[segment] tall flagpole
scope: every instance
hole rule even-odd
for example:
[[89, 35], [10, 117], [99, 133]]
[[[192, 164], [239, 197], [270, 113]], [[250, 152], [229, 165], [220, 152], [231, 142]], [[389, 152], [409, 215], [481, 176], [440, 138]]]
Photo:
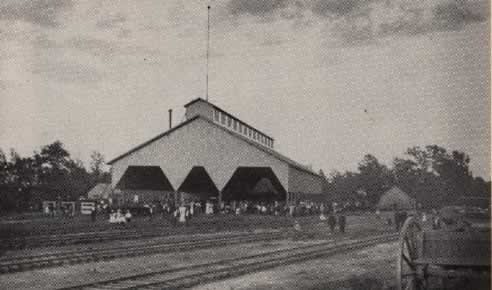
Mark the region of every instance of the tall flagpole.
[[210, 32], [210, 11], [211, 7], [209, 4], [207, 7], [207, 38], [206, 57], [206, 99], [208, 102], [209, 94], [209, 52]]

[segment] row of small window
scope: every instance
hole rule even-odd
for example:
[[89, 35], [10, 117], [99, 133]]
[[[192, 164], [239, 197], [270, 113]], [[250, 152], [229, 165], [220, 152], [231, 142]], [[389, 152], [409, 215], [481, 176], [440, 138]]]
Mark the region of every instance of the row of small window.
[[214, 110], [214, 118], [215, 122], [219, 123], [232, 129], [259, 142], [269, 147], [273, 147], [273, 140], [265, 136], [253, 129], [245, 125], [239, 121], [222, 112], [218, 110]]

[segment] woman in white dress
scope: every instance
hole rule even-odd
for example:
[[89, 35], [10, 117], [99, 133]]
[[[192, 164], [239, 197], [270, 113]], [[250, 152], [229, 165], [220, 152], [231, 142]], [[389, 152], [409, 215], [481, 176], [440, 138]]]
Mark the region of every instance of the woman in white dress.
[[187, 210], [185, 205], [181, 205], [179, 208], [179, 220], [178, 220], [179, 222], [184, 224], [186, 221], [186, 212]]

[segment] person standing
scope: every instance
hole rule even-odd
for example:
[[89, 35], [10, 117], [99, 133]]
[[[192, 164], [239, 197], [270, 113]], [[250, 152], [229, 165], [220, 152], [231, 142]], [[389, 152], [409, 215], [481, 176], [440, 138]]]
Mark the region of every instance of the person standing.
[[191, 201], [189, 207], [189, 209], [190, 217], [194, 215], [195, 213], [195, 202], [193, 201]]
[[289, 207], [289, 216], [294, 217], [295, 209], [295, 208], [294, 204], [290, 204]]
[[191, 209], [189, 205], [184, 207], [186, 208], [185, 212], [185, 226], [188, 226], [189, 225], [189, 221], [191, 217]]
[[395, 228], [398, 233], [400, 231], [401, 215], [399, 210], [395, 209], [394, 214], [394, 216]]
[[93, 223], [96, 222], [96, 217], [97, 215], [96, 208], [94, 207], [91, 212], [91, 219]]
[[407, 211], [405, 210], [403, 210], [400, 215], [400, 228], [403, 227], [408, 216]]
[[345, 214], [341, 213], [340, 214], [338, 217], [338, 221], [339, 229], [341, 233], [345, 233], [346, 223], [346, 218]]
[[334, 234], [336, 222], [336, 218], [334, 214], [332, 213], [331, 212], [328, 218], [328, 225], [332, 234], [333, 232]]
[[210, 215], [213, 214], [213, 207], [210, 201], [208, 200], [207, 199], [205, 213], [206, 215]]
[[115, 220], [115, 214], [114, 210], [111, 210], [110, 214], [109, 215], [109, 223], [113, 223], [117, 222]]
[[131, 220], [132, 216], [130, 211], [129, 208], [126, 212], [125, 217], [127, 223], [129, 223]]
[[169, 212], [167, 208], [167, 207], [168, 206], [163, 204], [160, 208], [159, 207], [157, 204], [155, 209], [157, 214], [160, 211], [157, 209], [160, 209], [163, 211], [161, 212], [163, 219], [167, 213], [168, 215], [169, 213]]
[[187, 215], [187, 209], [185, 205], [183, 204], [179, 206], [179, 217], [178, 221], [183, 225], [186, 225]]
[[173, 207], [173, 210], [171, 218], [173, 226], [175, 227], [177, 224], [177, 222], [179, 218], [179, 208], [177, 207]]
[[48, 212], [49, 210], [50, 215], [52, 218], [55, 217], [55, 209], [53, 203], [49, 203], [48, 208], [49, 208]]
[[435, 209], [434, 209], [432, 209], [432, 227], [434, 230], [442, 228], [441, 227], [440, 217], [438, 213]]
[[152, 203], [149, 207], [149, 221], [152, 221], [153, 217], [153, 212], [154, 206]]

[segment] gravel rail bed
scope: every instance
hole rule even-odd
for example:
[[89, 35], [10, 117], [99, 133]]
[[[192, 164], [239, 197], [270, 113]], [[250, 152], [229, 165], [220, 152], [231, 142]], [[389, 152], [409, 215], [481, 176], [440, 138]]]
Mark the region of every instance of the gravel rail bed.
[[203, 283], [229, 278], [283, 265], [291, 264], [344, 252], [357, 250], [362, 248], [381, 243], [389, 242], [397, 239], [398, 235], [394, 234], [387, 234], [373, 236], [360, 239], [344, 239], [340, 241], [329, 241], [313, 245], [309, 245], [259, 254], [246, 256], [239, 258], [218, 260], [213, 262], [174, 268], [126, 277], [123, 277], [105, 281], [80, 285], [63, 289], [177, 289], [189, 287]]
[[118, 258], [169, 252], [170, 251], [188, 251], [201, 248], [214, 247], [224, 245], [246, 243], [279, 239], [286, 236], [286, 232], [274, 231], [269, 232], [251, 233], [232, 233], [224, 235], [195, 237], [195, 239], [190, 239], [190, 237], [186, 237], [179, 239], [169, 239], [166, 241], [150, 241], [121, 246], [109, 246], [74, 250], [54, 251], [30, 255], [20, 255], [0, 258], [0, 273], [16, 272], [58, 266], [68, 264], [84, 263]]

